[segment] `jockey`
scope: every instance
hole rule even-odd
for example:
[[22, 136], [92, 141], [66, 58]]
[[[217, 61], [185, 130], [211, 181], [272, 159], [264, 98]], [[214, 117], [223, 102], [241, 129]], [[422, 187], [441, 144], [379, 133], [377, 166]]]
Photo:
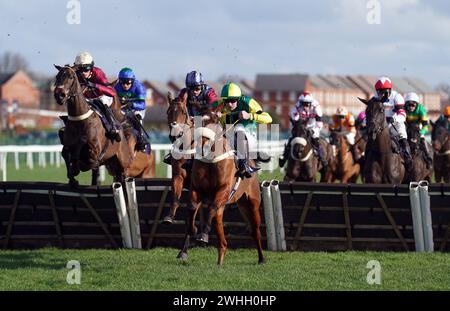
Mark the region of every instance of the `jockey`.
[[406, 119], [408, 124], [415, 124], [421, 126], [420, 133], [420, 140], [419, 145], [424, 153], [428, 168], [431, 168], [432, 164], [432, 160], [431, 153], [428, 149], [428, 145], [425, 140], [425, 136], [429, 130], [429, 120], [426, 109], [420, 102], [419, 96], [415, 93], [412, 92], [405, 95], [406, 109], [407, 117]]
[[355, 120], [352, 114], [348, 112], [347, 107], [339, 107], [336, 112], [336, 113], [332, 118], [332, 123], [329, 128], [334, 131], [346, 132], [346, 138], [349, 144], [353, 154], [353, 159], [356, 159], [354, 149], [353, 147], [355, 143], [356, 129], [355, 124]]
[[444, 125], [447, 129], [448, 132], [450, 132], [450, 106], [446, 106], [446, 107], [444, 110], [443, 114], [441, 114], [439, 118], [436, 120], [435, 124], [440, 124]]
[[79, 82], [87, 86], [88, 87], [84, 93], [84, 95], [88, 102], [104, 114], [101, 118], [103, 124], [106, 130], [108, 137], [118, 142], [121, 141], [118, 124], [117, 126], [111, 107], [116, 93], [114, 89], [110, 86], [105, 74], [100, 68], [94, 66], [94, 61], [92, 56], [87, 52], [82, 52], [77, 55], [74, 63]]
[[[206, 84], [201, 73], [197, 71], [190, 71], [186, 76], [185, 83], [186, 87], [181, 90], [178, 95], [178, 98], [182, 98], [187, 92], [188, 97], [187, 102], [188, 113], [190, 117], [194, 117], [199, 115], [197, 108], [193, 104], [194, 102], [198, 103], [202, 106], [207, 106], [211, 107], [213, 103], [216, 103], [218, 99], [214, 89]], [[169, 165], [171, 164], [172, 156], [171, 152], [164, 157], [163, 162]], [[192, 161], [187, 160], [189, 161], [185, 166], [186, 168], [190, 168]]]
[[220, 101], [214, 104], [213, 107], [218, 115], [221, 119], [222, 124], [235, 124], [234, 129], [234, 148], [236, 149], [238, 158], [238, 176], [250, 178], [252, 174], [260, 169], [252, 167], [248, 164], [249, 154], [250, 151], [255, 151], [256, 147], [256, 124], [270, 124], [272, 120], [271, 116], [266, 112], [264, 112], [258, 102], [252, 98], [243, 95], [239, 86], [233, 83], [227, 83], [222, 89]]
[[[323, 126], [322, 116], [323, 116], [321, 107], [318, 101], [314, 99], [310, 93], [306, 92], [299, 97], [295, 107], [291, 111], [290, 116], [292, 123], [301, 120], [306, 123], [306, 128], [312, 132], [312, 140], [311, 142], [315, 153], [319, 158], [323, 166], [327, 166], [328, 162], [325, 158], [325, 154], [320, 142], [320, 133]], [[283, 167], [288, 158], [290, 151], [290, 143], [293, 138], [291, 137], [285, 147], [283, 154], [279, 159], [279, 163], [280, 167]]]
[[215, 90], [204, 82], [203, 77], [201, 73], [197, 71], [190, 71], [186, 76], [185, 83], [186, 87], [180, 91], [178, 97], [182, 98], [187, 91], [188, 96], [188, 100], [187, 104], [188, 112], [191, 117], [198, 116], [199, 114], [197, 110], [193, 105], [194, 102], [198, 102], [202, 106], [207, 106], [211, 107], [212, 104], [218, 100]]
[[393, 85], [390, 79], [386, 77], [380, 77], [375, 85], [376, 93], [375, 99], [382, 102], [384, 106], [386, 119], [390, 130], [391, 136], [399, 137], [399, 143], [405, 163], [406, 170], [410, 172], [412, 168], [412, 160], [410, 148], [407, 139], [407, 135], [405, 123], [406, 121], [406, 113], [404, 109], [405, 101], [402, 95], [392, 90]]
[[144, 86], [140, 81], [136, 79], [135, 75], [132, 69], [128, 68], [122, 68], [118, 75], [119, 83], [115, 84], [115, 89], [122, 105], [122, 109], [124, 110], [137, 133], [136, 149], [139, 151], [145, 151], [150, 146], [144, 134], [142, 125], [145, 115], [146, 105], [145, 107], [146, 90]]
[[367, 123], [366, 114], [365, 110], [361, 112], [360, 112], [356, 120], [355, 125], [357, 129], [361, 131], [361, 134], [366, 134], [367, 130]]
[[353, 115], [349, 113], [346, 107], [339, 107], [336, 112], [336, 113], [332, 118], [333, 123], [331, 124], [330, 128], [335, 131], [340, 131], [347, 132], [346, 136], [347, 140], [352, 147], [355, 142], [356, 131], [355, 122]]

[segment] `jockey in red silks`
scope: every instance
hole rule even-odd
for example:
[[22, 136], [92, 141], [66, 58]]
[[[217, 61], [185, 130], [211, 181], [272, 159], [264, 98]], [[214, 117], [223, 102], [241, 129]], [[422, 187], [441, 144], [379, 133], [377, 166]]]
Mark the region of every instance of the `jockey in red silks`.
[[375, 97], [371, 99], [383, 102], [385, 115], [390, 131], [391, 137], [395, 138], [398, 137], [398, 141], [401, 149], [401, 154], [405, 162], [405, 167], [408, 172], [410, 172], [412, 168], [412, 158], [409, 144], [407, 140], [407, 135], [405, 122], [406, 122], [405, 100], [401, 94], [393, 90], [393, 82], [387, 77], [382, 76], [378, 79], [375, 85], [376, 93]]
[[101, 120], [106, 130], [108, 137], [120, 143], [121, 138], [119, 132], [119, 127], [116, 123], [111, 107], [116, 93], [113, 87], [110, 86], [105, 74], [102, 69], [94, 66], [94, 58], [87, 52], [82, 52], [77, 55], [74, 63], [78, 78], [80, 83], [87, 86], [87, 88], [83, 95], [94, 108], [102, 112]]

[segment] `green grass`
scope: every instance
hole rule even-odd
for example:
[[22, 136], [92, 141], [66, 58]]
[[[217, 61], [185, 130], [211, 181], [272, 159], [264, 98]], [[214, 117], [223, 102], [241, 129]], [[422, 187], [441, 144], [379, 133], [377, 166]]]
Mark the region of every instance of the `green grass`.
[[[33, 169], [29, 169], [26, 165], [25, 156], [21, 154], [19, 166], [19, 170], [15, 168], [13, 157], [9, 155], [7, 165], [7, 181], [31, 181], [54, 182], [59, 182], [66, 183], [68, 180], [66, 176], [66, 170], [64, 162], [62, 160], [60, 168], [55, 165], [51, 165], [47, 164], [45, 168], [38, 165], [37, 157], [35, 157], [34, 165]], [[273, 172], [264, 171], [258, 175], [259, 181], [276, 179], [283, 180], [284, 174], [278, 169]], [[159, 163], [156, 167], [156, 176], [160, 178], [167, 178], [167, 165], [163, 163]], [[82, 172], [76, 179], [83, 185], [89, 185], [91, 181], [91, 172]], [[106, 172], [106, 181], [102, 184], [112, 184], [112, 177]], [[0, 178], [2, 178], [2, 173], [0, 170]]]
[[[450, 255], [441, 253], [429, 254], [358, 252], [334, 253], [305, 253], [297, 252], [283, 253], [265, 252], [267, 262], [263, 265], [257, 265], [257, 255], [255, 250], [231, 250], [226, 254], [224, 267], [216, 266], [217, 250], [212, 248], [192, 248], [187, 264], [176, 260], [177, 250], [159, 248], [146, 251], [132, 250], [74, 250], [44, 249], [29, 251], [16, 251], [4, 250], [0, 251], [0, 290], [200, 290], [264, 290], [417, 290], [450, 290]], [[81, 265], [81, 285], [68, 285], [66, 281], [67, 271], [66, 265], [69, 260], [78, 260]], [[369, 260], [378, 260], [381, 265], [381, 285], [370, 285], [365, 281], [369, 270], [366, 266]]]

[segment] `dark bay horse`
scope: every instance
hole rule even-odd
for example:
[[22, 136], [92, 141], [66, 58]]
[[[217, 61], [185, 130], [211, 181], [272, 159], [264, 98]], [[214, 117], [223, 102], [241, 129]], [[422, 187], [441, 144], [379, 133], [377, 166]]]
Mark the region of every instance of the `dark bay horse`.
[[[108, 139], [105, 134], [105, 130], [99, 117], [88, 103], [83, 94], [86, 89], [81, 87], [74, 67], [66, 66], [54, 66], [59, 71], [56, 77], [54, 95], [59, 105], [67, 104], [68, 118], [64, 131], [61, 136], [63, 145], [62, 155], [66, 163], [67, 171], [67, 176], [72, 187], [78, 186], [78, 181], [74, 178], [82, 171], [93, 170], [93, 178], [92, 183], [97, 184], [96, 176], [99, 166], [105, 164], [110, 174], [113, 175], [115, 181], [123, 181], [125, 176], [124, 173], [125, 169], [130, 166], [132, 159], [132, 155], [124, 138], [123, 131], [119, 131], [122, 139], [119, 143]], [[116, 97], [112, 105], [112, 109], [116, 117], [119, 121], [123, 121], [123, 115], [121, 115], [119, 102]]]
[[348, 142], [346, 136], [347, 133], [343, 132], [333, 131], [332, 130], [331, 135], [332, 146], [333, 144], [337, 150], [335, 159], [336, 163], [335, 168], [333, 171], [333, 175], [332, 182], [339, 180], [343, 183], [347, 183], [350, 182], [355, 184], [360, 173], [360, 164], [355, 162]]
[[167, 118], [170, 131], [170, 138], [174, 146], [172, 153], [172, 159], [171, 163], [172, 167], [172, 177], [171, 182], [173, 199], [171, 208], [169, 214], [163, 218], [163, 223], [168, 224], [172, 224], [179, 206], [183, 188], [189, 189], [190, 185], [190, 172], [184, 166], [189, 158], [193, 158], [193, 153], [190, 154], [193, 139], [192, 132], [193, 123], [189, 115], [187, 105], [187, 91], [183, 98], [173, 99], [171, 94], [169, 93], [167, 97], [169, 106], [167, 112]]
[[435, 179], [437, 183], [441, 182], [450, 183], [450, 135], [444, 123], [432, 123], [433, 126], [432, 137], [434, 153], [434, 160], [433, 158], [434, 166]]
[[314, 156], [314, 152], [311, 142], [312, 137], [310, 131], [305, 128], [305, 123], [300, 120], [293, 123], [291, 146], [288, 160], [288, 164], [284, 181], [293, 182], [315, 182], [317, 173], [320, 171], [321, 175], [321, 182], [331, 182], [333, 168], [331, 167], [334, 163], [332, 148], [326, 141], [322, 140], [320, 142], [326, 154], [326, 158], [329, 164], [328, 167], [323, 167], [318, 158]]
[[[261, 195], [258, 181], [255, 175], [250, 178], [236, 180], [237, 169], [235, 163], [234, 152], [224, 136], [222, 128], [218, 123], [218, 117], [211, 112], [203, 116], [203, 127], [195, 129], [195, 135], [200, 138], [195, 141], [202, 145], [197, 147], [202, 151], [202, 155], [196, 155], [193, 165], [190, 191], [191, 197], [187, 222], [187, 230], [184, 244], [177, 258], [186, 260], [191, 236], [196, 236], [197, 230], [194, 221], [201, 204], [208, 206], [207, 223], [201, 235], [208, 235], [211, 229], [212, 223], [215, 218], [215, 227], [218, 238], [218, 264], [222, 266], [227, 247], [223, 225], [223, 215], [226, 205], [237, 203], [249, 221], [251, 226], [252, 235], [256, 243], [258, 254], [258, 262], [263, 263], [262, 241], [260, 229], [261, 220], [260, 211]], [[234, 196], [229, 195], [235, 190]]]
[[368, 129], [368, 145], [366, 149], [366, 157], [364, 171], [364, 180], [366, 183], [385, 184], [402, 184], [405, 174], [405, 168], [400, 154], [394, 152], [389, 127], [385, 115], [383, 103], [373, 98], [368, 101], [364, 99], [359, 99], [368, 106], [366, 110]]
[[[410, 146], [413, 164], [412, 171], [410, 175], [409, 182], [418, 182], [424, 180], [431, 182], [433, 172], [432, 168], [428, 169], [424, 154], [420, 146], [420, 127], [416, 124], [407, 124], [407, 130], [408, 142]], [[427, 144], [429, 142], [424, 142]]]

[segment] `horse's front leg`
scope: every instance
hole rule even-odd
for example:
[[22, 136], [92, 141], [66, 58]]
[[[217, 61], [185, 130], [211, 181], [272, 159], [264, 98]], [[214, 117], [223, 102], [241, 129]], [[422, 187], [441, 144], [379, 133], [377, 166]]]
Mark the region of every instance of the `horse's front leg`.
[[190, 242], [190, 237], [196, 235], [197, 229], [195, 225], [195, 221], [196, 215], [201, 204], [199, 197], [197, 192], [191, 189], [191, 201], [188, 205], [188, 215], [186, 221], [186, 233], [184, 243], [182, 248], [176, 258], [183, 260], [183, 261], [187, 260], [188, 256], [188, 250]]
[[91, 185], [98, 186], [100, 186], [101, 182], [100, 184], [99, 173], [99, 168], [94, 168], [96, 169], [92, 169], [92, 174]]
[[215, 214], [216, 222], [215, 224], [216, 232], [218, 239], [218, 259], [217, 264], [219, 265], [223, 265], [224, 261], [225, 254], [227, 250], [227, 242], [225, 238], [225, 236], [223, 224], [223, 213], [226, 205], [222, 205], [215, 210], [217, 211]]
[[184, 181], [184, 177], [180, 175], [177, 175], [172, 177], [172, 187], [173, 201], [168, 215], [163, 218], [163, 223], [168, 225], [172, 224], [174, 219], [175, 219], [176, 213], [180, 205], [180, 201], [182, 193]]
[[209, 243], [209, 234], [212, 228], [212, 223], [214, 218], [215, 218], [219, 208], [227, 203], [228, 198], [230, 190], [230, 186], [225, 185], [220, 187], [216, 194], [214, 200], [210, 206], [209, 205], [206, 223], [203, 229], [201, 234], [197, 237], [197, 241], [205, 243]]
[[74, 188], [78, 187], [79, 183], [78, 182], [75, 178], [76, 175], [74, 173], [73, 166], [74, 164], [72, 159], [70, 150], [69, 148], [64, 146], [62, 152], [62, 156], [64, 160], [66, 165], [67, 177], [69, 180], [69, 186], [73, 188]]

